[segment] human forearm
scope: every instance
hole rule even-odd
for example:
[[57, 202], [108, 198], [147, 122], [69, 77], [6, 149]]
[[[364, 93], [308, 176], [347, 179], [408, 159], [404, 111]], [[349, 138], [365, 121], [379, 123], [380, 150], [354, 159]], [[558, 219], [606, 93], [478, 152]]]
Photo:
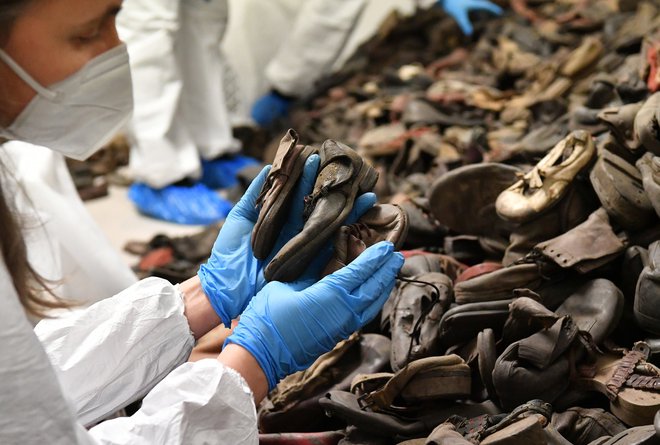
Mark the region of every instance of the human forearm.
[[[199, 277], [196, 276], [180, 284], [180, 290], [183, 294], [185, 309], [185, 314], [195, 338], [199, 338], [221, 323], [220, 319], [215, 312], [202, 288]], [[259, 403], [268, 393], [268, 383], [264, 373], [254, 356], [244, 348], [235, 344], [229, 344], [222, 351], [218, 357], [218, 361], [224, 365], [235, 370], [243, 377], [254, 394], [255, 402]]]
[[266, 376], [259, 364], [252, 354], [246, 349], [236, 344], [228, 344], [217, 358], [222, 364], [235, 370], [244, 378], [254, 395], [256, 405], [267, 395], [268, 389], [268, 384]]
[[195, 276], [178, 285], [183, 297], [185, 309], [184, 313], [187, 319], [195, 338], [198, 339], [220, 324], [220, 319], [211, 305], [207, 296], [202, 288], [199, 276]]

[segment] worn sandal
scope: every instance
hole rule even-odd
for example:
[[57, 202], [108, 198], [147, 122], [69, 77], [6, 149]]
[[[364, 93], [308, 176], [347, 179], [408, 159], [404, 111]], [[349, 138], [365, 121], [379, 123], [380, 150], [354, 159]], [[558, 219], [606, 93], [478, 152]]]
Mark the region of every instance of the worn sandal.
[[583, 376], [577, 380], [576, 385], [580, 388], [597, 391], [607, 396], [610, 400], [610, 409], [612, 413], [625, 423], [632, 426], [639, 426], [653, 423], [654, 416], [660, 408], [660, 369], [647, 362], [649, 350], [647, 343], [639, 342], [622, 357], [610, 353], [600, 356], [594, 364], [582, 369]]

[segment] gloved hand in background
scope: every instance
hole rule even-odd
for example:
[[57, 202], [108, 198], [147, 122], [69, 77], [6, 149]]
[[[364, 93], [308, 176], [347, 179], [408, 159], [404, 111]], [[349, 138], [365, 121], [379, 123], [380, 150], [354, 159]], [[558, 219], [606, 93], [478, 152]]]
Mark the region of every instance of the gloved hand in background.
[[[211, 256], [207, 262], [199, 268], [198, 274], [202, 287], [215, 311], [225, 326], [230, 326], [232, 320], [242, 313], [250, 301], [266, 284], [263, 274], [263, 268], [270, 260], [287, 242], [301, 231], [304, 225], [303, 217], [304, 197], [312, 192], [320, 161], [319, 155], [312, 155], [306, 162], [301, 180], [296, 187], [288, 220], [277, 240], [270, 257], [263, 261], [256, 259], [252, 253], [251, 242], [251, 234], [258, 217], [259, 209], [254, 205], [270, 170], [270, 165], [264, 168], [229, 214], [213, 247]], [[375, 204], [377, 198], [372, 192], [359, 196], [345, 223], [350, 225]], [[328, 244], [307, 271], [303, 278], [316, 278], [332, 254], [332, 245]]]
[[403, 255], [395, 252], [392, 243], [382, 242], [368, 248], [349, 265], [311, 285], [309, 281], [299, 281], [295, 283], [270, 282], [251, 301], [225, 344], [236, 344], [244, 348], [252, 354], [264, 372], [270, 391], [285, 376], [307, 368], [321, 355], [331, 350], [340, 341], [347, 338], [374, 318], [383, 306], [395, 284], [395, 278], [404, 262]]
[[502, 10], [498, 5], [486, 0], [438, 0], [437, 4], [445, 10], [448, 14], [452, 16], [459, 26], [464, 34], [469, 35], [473, 34], [473, 27], [469, 17], [469, 12], [482, 10], [487, 11], [495, 15], [501, 15]]
[[273, 90], [260, 98], [254, 103], [251, 111], [251, 115], [254, 121], [261, 127], [270, 127], [274, 121], [287, 115], [294, 99], [284, 96]]

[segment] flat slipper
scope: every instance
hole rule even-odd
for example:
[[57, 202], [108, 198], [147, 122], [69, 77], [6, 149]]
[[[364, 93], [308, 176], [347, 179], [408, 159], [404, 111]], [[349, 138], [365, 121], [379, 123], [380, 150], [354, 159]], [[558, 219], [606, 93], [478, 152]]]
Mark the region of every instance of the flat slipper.
[[259, 259], [264, 259], [268, 257], [286, 221], [293, 196], [293, 190], [303, 172], [305, 163], [308, 157], [315, 152], [314, 148], [297, 144], [298, 136], [294, 130], [289, 129], [281, 141], [271, 168], [256, 203], [260, 208], [258, 219], [253, 229], [251, 242], [254, 256]]

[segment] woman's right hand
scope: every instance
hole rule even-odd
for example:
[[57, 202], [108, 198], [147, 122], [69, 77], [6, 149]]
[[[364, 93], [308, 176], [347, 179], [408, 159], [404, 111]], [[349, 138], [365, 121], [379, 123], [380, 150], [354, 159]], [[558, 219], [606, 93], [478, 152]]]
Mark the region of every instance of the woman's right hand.
[[290, 374], [307, 368], [321, 355], [331, 350], [340, 341], [347, 338], [375, 317], [383, 306], [395, 284], [395, 279], [404, 261], [402, 254], [394, 252], [392, 243], [380, 242], [366, 250], [349, 265], [311, 285], [307, 282], [288, 283], [274, 282], [268, 283], [251, 301], [225, 345], [239, 345], [251, 354], [264, 372], [270, 389], [274, 388], [280, 379]]

